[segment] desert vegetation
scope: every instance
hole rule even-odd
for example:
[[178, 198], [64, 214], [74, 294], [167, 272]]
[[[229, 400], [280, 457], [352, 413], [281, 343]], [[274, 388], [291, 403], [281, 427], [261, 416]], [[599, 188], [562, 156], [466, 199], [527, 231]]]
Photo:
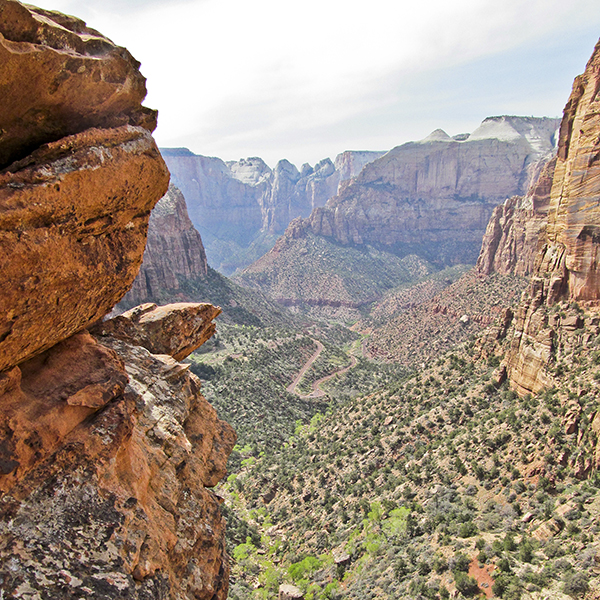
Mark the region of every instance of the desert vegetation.
[[[192, 368], [216, 370], [206, 379], [205, 392], [220, 411], [229, 410], [241, 436], [223, 487], [233, 568], [230, 598], [275, 598], [281, 582], [297, 585], [308, 598], [434, 598], [486, 596], [510, 599], [584, 597], [596, 579], [596, 551], [599, 540], [600, 480], [592, 469], [597, 436], [592, 424], [600, 402], [596, 388], [600, 377], [600, 339], [598, 325], [575, 305], [561, 305], [551, 310], [564, 319], [579, 314], [582, 326], [562, 336], [552, 368], [557, 384], [535, 396], [518, 397], [498, 375], [506, 341], [490, 344], [489, 336], [472, 337], [416, 370], [359, 356], [354, 368], [324, 384], [325, 396], [305, 403], [297, 396], [280, 393], [315, 346], [310, 336], [263, 330], [236, 326], [219, 333], [215, 348], [204, 354]], [[334, 370], [365, 341], [337, 330], [339, 346], [323, 364]], [[218, 399], [220, 377], [246, 381], [225, 400]], [[258, 437], [255, 428], [239, 426], [247, 419], [258, 419], [271, 434], [269, 441]], [[242, 398], [260, 398], [263, 389], [264, 403], [251, 414], [239, 408]], [[270, 384], [257, 374], [268, 364]]]

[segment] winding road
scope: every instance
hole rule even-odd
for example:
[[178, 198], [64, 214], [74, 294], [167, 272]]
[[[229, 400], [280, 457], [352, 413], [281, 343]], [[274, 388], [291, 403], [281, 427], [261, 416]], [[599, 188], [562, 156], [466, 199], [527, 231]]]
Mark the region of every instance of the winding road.
[[317, 340], [312, 339], [317, 345], [317, 349], [315, 352], [304, 365], [294, 380], [286, 389], [289, 392], [294, 394], [303, 399], [313, 399], [325, 396], [325, 392], [320, 387], [320, 385], [336, 376], [344, 373], [353, 367], [357, 364], [357, 358], [353, 355], [351, 355], [351, 364], [328, 375], [319, 379], [312, 384], [313, 391], [309, 395], [304, 395], [297, 392], [296, 389], [301, 379], [308, 370], [319, 357], [324, 348], [323, 344]]

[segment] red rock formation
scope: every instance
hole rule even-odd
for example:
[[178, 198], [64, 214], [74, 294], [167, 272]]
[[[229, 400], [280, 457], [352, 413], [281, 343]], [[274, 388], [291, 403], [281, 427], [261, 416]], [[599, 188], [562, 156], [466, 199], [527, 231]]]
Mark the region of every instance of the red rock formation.
[[0, 174], [0, 364], [1, 371], [54, 344], [102, 317], [119, 301], [134, 280], [142, 260], [150, 211], [166, 187], [168, 175], [150, 133], [141, 128], [126, 126], [108, 130], [92, 129], [44, 146]]
[[156, 114], [141, 106], [145, 82], [131, 56], [74, 18], [21, 5], [13, 0], [0, 0], [0, 79], [3, 102], [0, 111], [0, 263], [0, 597], [171, 599], [226, 599], [228, 575], [220, 501], [210, 490], [222, 476], [236, 436], [199, 393], [200, 381], [168, 354], [154, 355], [136, 343], [157, 343], [153, 350], [181, 357], [207, 339], [215, 327], [209, 320], [220, 310], [206, 306], [150, 310], [118, 337], [103, 336], [100, 343], [83, 329], [104, 316], [129, 288], [141, 264], [150, 210], [167, 189], [168, 173], [151, 136]]
[[600, 165], [597, 159], [600, 154], [600, 96], [600, 42], [596, 47], [583, 75], [577, 77], [561, 123], [558, 153], [551, 191], [546, 232], [542, 239], [528, 296], [518, 309], [515, 336], [506, 360], [511, 385], [520, 393], [536, 392], [551, 383], [552, 378], [547, 368], [554, 356], [557, 340], [568, 330], [561, 325], [562, 319], [549, 311], [550, 307], [560, 301], [580, 301], [592, 309], [600, 304]]
[[544, 235], [547, 219], [552, 181], [556, 159], [552, 159], [544, 167], [536, 183], [525, 197], [514, 196], [495, 208], [486, 229], [477, 263], [477, 270], [485, 276], [494, 272], [502, 274], [531, 275], [540, 240]]
[[172, 183], [167, 193], [157, 204], [151, 214], [148, 229], [148, 236], [142, 266], [130, 290], [122, 300], [124, 306], [132, 306], [150, 301], [167, 301], [177, 297], [187, 299], [181, 287], [181, 281], [196, 279], [207, 275], [208, 265], [201, 237], [189, 218], [183, 194]]
[[102, 346], [85, 332], [72, 337], [0, 377], [2, 395], [0, 463], [0, 590], [13, 598], [27, 592], [57, 598], [104, 597], [226, 599], [228, 571], [224, 556], [224, 524], [219, 511], [219, 499], [208, 489], [223, 477], [228, 454], [235, 443], [235, 435], [199, 393], [200, 381], [174, 360], [112, 338], [102, 338]]
[[91, 330], [98, 335], [115, 337], [143, 347], [155, 354], [167, 354], [181, 361], [215, 334], [215, 325], [212, 321], [221, 313], [221, 309], [210, 304], [202, 303], [177, 303], [159, 307], [155, 304], [146, 303], [102, 323]]
[[[152, 132], [156, 125], [156, 112], [140, 105], [146, 94], [145, 79], [138, 70], [139, 64], [126, 49], [119, 47], [77, 18], [21, 4], [15, 0], [0, 0], [0, 81], [2, 85], [2, 109], [0, 113], [0, 168], [27, 155], [41, 145], [94, 127], [111, 128], [127, 125], [141, 126]], [[10, 84], [18, 80], [18, 86]]]

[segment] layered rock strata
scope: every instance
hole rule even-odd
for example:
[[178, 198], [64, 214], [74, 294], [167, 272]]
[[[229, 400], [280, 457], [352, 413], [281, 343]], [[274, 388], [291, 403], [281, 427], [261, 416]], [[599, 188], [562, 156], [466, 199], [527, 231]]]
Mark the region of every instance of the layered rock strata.
[[146, 247], [144, 252], [143, 263], [133, 284], [123, 299], [123, 303], [130, 306], [139, 304], [150, 299], [157, 300], [178, 298], [186, 299], [180, 283], [206, 276], [208, 272], [208, 264], [201, 237], [189, 218], [185, 200], [180, 190], [171, 184], [167, 193], [155, 206], [150, 217]]
[[539, 161], [552, 155], [558, 120], [517, 117], [492, 117], [485, 120], [479, 128], [464, 140], [455, 140], [439, 130], [421, 142], [413, 142], [399, 146], [365, 167], [356, 178], [341, 186], [340, 192], [323, 207], [315, 209], [303, 227], [314, 234], [330, 237], [342, 244], [377, 244], [391, 247], [401, 254], [415, 253], [428, 259], [446, 264], [476, 261], [487, 223], [495, 206], [514, 195], [523, 195], [527, 190]]
[[597, 310], [600, 298], [600, 269], [598, 261], [600, 253], [600, 167], [597, 159], [600, 154], [600, 96], [600, 42], [596, 47], [583, 75], [577, 77], [561, 123], [557, 160], [551, 189], [546, 230], [537, 256], [529, 293], [519, 308], [516, 318], [515, 333], [506, 361], [506, 365], [512, 386], [520, 393], [536, 392], [551, 383], [552, 378], [548, 368], [555, 359], [560, 336], [567, 329], [562, 316], [551, 308], [559, 302], [579, 301], [593, 311]]
[[260, 237], [283, 233], [288, 224], [296, 217], [308, 217], [313, 209], [320, 206], [337, 193], [340, 182], [357, 174], [363, 166], [384, 154], [376, 152], [345, 152], [336, 158], [335, 164], [329, 159], [322, 160], [313, 167], [305, 163], [299, 170], [287, 160], [280, 160], [272, 170], [258, 157], [226, 162], [218, 158], [195, 155], [186, 149], [161, 149], [170, 170], [174, 182], [182, 191], [186, 199], [191, 220], [203, 237], [210, 263], [228, 275], [240, 266], [246, 266], [252, 260], [245, 260], [243, 249], [258, 241], [265, 251], [271, 246]]
[[488, 275], [494, 272], [501, 274], [514, 274], [528, 277], [533, 271], [539, 244], [545, 232], [550, 199], [550, 194], [556, 161], [555, 157], [545, 165], [537, 180], [525, 197], [514, 196], [495, 208], [486, 229], [476, 267], [481, 274]]

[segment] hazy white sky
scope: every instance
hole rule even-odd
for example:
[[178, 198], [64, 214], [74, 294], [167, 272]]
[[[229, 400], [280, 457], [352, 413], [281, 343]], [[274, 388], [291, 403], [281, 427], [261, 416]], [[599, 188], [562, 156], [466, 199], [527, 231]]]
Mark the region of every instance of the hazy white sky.
[[361, 0], [43, 0], [36, 4], [76, 15], [120, 45], [126, 46], [141, 63], [150, 90], [145, 104], [159, 110], [159, 125], [155, 135], [161, 146], [185, 146], [200, 154], [219, 156], [227, 160], [261, 155], [272, 167], [280, 157], [301, 165], [350, 149], [386, 150], [406, 141], [422, 138], [439, 126], [452, 135], [474, 129], [485, 116], [504, 114], [560, 116], [575, 76], [582, 72], [600, 34], [600, 1], [594, 0]]

